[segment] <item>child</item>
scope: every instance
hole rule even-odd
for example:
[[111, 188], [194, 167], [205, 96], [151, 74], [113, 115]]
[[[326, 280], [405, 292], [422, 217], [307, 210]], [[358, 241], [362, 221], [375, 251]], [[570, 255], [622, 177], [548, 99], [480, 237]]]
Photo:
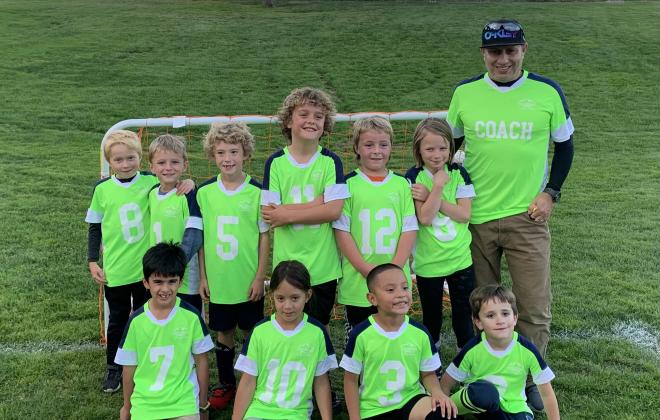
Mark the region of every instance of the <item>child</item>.
[[533, 416], [525, 401], [525, 386], [527, 375], [531, 373], [533, 381], [538, 386], [548, 419], [554, 420], [560, 418], [557, 400], [550, 382], [555, 376], [532, 343], [514, 331], [518, 316], [515, 297], [511, 291], [497, 284], [476, 288], [470, 296], [470, 302], [473, 321], [482, 334], [473, 338], [466, 344], [447, 369], [441, 380], [441, 385], [444, 392], [448, 394], [458, 381], [467, 384], [451, 396], [458, 407], [458, 414], [477, 413], [477, 418], [492, 419], [530, 420]]
[[275, 306], [275, 313], [261, 321], [254, 329], [246, 342], [236, 364], [236, 369], [243, 372], [240, 382], [232, 416], [234, 420], [255, 418], [305, 420], [310, 417], [312, 406], [312, 390], [315, 395], [321, 418], [327, 420], [332, 418], [330, 385], [328, 371], [337, 367], [336, 357], [327, 331], [321, 323], [304, 313], [303, 309], [311, 294], [310, 275], [304, 265], [296, 261], [283, 261], [278, 264], [273, 272], [270, 284]]
[[124, 403], [120, 411], [120, 419], [149, 419], [174, 418], [197, 415], [208, 410], [207, 394], [208, 384], [208, 362], [206, 353], [214, 347], [203, 319], [195, 308], [176, 296], [186, 269], [186, 255], [182, 249], [172, 243], [159, 243], [147, 251], [143, 258], [144, 285], [149, 291], [151, 299], [131, 315], [115, 359], [118, 364], [123, 365]]
[[166, 134], [160, 136], [153, 140], [149, 147], [150, 170], [158, 177], [160, 183], [149, 192], [149, 208], [151, 216], [150, 244], [173, 241], [182, 244], [189, 261], [178, 296], [202, 312], [202, 300], [199, 294], [199, 270], [197, 252], [203, 240], [201, 215], [195, 197], [195, 190], [184, 195], [176, 195], [177, 190], [176, 186], [187, 167], [188, 162], [184, 140], [177, 136]]
[[269, 242], [268, 227], [260, 217], [261, 185], [243, 171], [243, 167], [254, 151], [254, 138], [245, 124], [232, 122], [212, 125], [204, 140], [204, 149], [209, 158], [214, 161], [220, 171], [219, 175], [202, 184], [198, 189], [197, 198], [203, 219], [204, 243], [201, 276], [201, 292], [204, 299], [209, 300], [209, 324], [211, 329], [218, 332], [216, 355], [219, 382], [209, 399], [214, 409], [223, 409], [233, 400], [236, 390], [236, 381], [233, 367], [235, 351], [234, 334], [237, 325], [246, 335], [263, 316], [264, 304], [264, 284], [269, 253]]
[[390, 122], [378, 116], [357, 120], [353, 126], [353, 149], [356, 155], [359, 168], [346, 176], [346, 181], [351, 197], [345, 200], [341, 218], [333, 223], [337, 243], [341, 252], [347, 259], [342, 266], [342, 278], [339, 283], [339, 303], [344, 304], [348, 322], [352, 328], [377, 311], [367, 300], [367, 292], [366, 275], [378, 264], [391, 262], [403, 268], [407, 278], [410, 282], [408, 262], [416, 237], [418, 226], [409, 183], [405, 178], [387, 169], [387, 165], [392, 148], [393, 132]]
[[287, 138], [289, 145], [270, 156], [265, 165], [262, 201], [264, 220], [274, 228], [273, 264], [294, 259], [303, 263], [310, 271], [313, 294], [306, 308], [306, 313], [328, 326], [335, 299], [337, 280], [341, 275], [339, 255], [330, 223], [340, 217], [344, 201], [349, 195], [343, 176], [343, 168], [340, 158], [327, 149], [319, 146], [320, 138], [331, 130], [334, 124], [335, 107], [328, 95], [318, 89], [302, 88], [293, 90], [284, 101], [279, 113], [283, 135]]
[[344, 392], [350, 420], [364, 419], [413, 420], [455, 418], [456, 407], [441, 389], [435, 372], [441, 364], [436, 348], [425, 328], [407, 316], [412, 300], [412, 295], [403, 269], [396, 264], [386, 263], [377, 266], [368, 273], [367, 280], [369, 302], [378, 308], [376, 313], [351, 330], [349, 341], [340, 365], [344, 370]]
[[414, 267], [423, 315], [423, 323], [428, 329], [434, 342], [438, 343], [442, 320], [442, 300], [445, 280], [448, 285], [451, 298], [452, 324], [459, 350], [474, 334], [470, 317], [469, 296], [474, 287], [474, 274], [470, 249], [471, 237], [468, 227], [471, 209], [471, 199], [476, 195], [468, 174], [461, 166], [451, 163], [451, 158], [454, 154], [454, 144], [451, 130], [445, 121], [434, 118], [427, 118], [419, 123], [414, 133], [413, 152], [416, 166], [408, 170], [406, 176], [413, 185], [412, 192], [418, 220], [421, 225], [414, 253]]

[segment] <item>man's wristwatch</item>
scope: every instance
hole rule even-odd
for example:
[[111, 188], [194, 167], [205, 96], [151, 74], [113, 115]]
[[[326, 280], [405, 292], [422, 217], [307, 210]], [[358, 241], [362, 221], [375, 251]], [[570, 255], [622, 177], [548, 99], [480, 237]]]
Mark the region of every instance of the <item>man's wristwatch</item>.
[[553, 189], [549, 187], [547, 187], [542, 191], [548, 194], [551, 198], [553, 203], [555, 203], [559, 202], [561, 196], [561, 192]]
[[205, 405], [199, 407], [199, 411], [202, 413], [204, 413], [208, 411], [210, 407], [210, 403], [208, 400]]

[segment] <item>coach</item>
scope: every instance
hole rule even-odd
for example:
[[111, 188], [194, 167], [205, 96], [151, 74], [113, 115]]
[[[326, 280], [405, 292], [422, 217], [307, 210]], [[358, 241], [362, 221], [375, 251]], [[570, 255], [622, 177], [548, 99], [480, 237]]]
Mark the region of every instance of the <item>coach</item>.
[[[487, 72], [459, 84], [454, 91], [447, 117], [458, 146], [465, 142], [465, 167], [472, 179], [476, 194], [473, 204], [470, 230], [472, 234], [472, 250], [477, 286], [501, 282], [501, 258], [504, 253], [512, 280], [513, 291], [517, 298], [519, 311], [518, 328], [522, 334], [532, 341], [544, 357], [549, 339], [551, 316], [550, 263], [550, 234], [547, 224], [571, 166], [573, 157], [573, 126], [562, 90], [554, 81], [522, 69], [523, 60], [528, 48], [521, 24], [514, 20], [503, 19], [490, 22], [483, 27], [481, 51]], [[536, 386], [529, 385], [526, 390], [531, 408], [543, 409]], [[548, 179], [547, 171], [549, 140], [554, 142], [554, 154]]]

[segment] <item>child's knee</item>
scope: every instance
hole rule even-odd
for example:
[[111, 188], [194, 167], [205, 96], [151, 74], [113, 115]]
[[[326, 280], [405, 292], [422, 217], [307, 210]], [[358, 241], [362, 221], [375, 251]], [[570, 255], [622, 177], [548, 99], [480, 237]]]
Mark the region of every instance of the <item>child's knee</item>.
[[467, 387], [467, 395], [471, 403], [478, 408], [487, 412], [494, 412], [500, 409], [500, 397], [496, 387], [490, 382], [484, 380], [481, 380], [471, 383]]

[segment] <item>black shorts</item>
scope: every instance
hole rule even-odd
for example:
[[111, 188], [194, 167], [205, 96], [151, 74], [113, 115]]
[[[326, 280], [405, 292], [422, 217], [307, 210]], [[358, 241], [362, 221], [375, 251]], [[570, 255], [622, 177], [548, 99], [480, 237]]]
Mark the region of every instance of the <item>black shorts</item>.
[[202, 314], [203, 310], [203, 304], [201, 296], [199, 294], [191, 295], [193, 294], [188, 294], [178, 293], [177, 295], [181, 300], [186, 302], [188, 303], [197, 309], [200, 314]]
[[312, 286], [312, 296], [305, 306], [305, 312], [310, 316], [316, 319], [324, 325], [328, 325], [335, 302], [337, 285], [337, 280], [332, 280], [319, 285]]
[[261, 321], [264, 317], [264, 300], [263, 298], [256, 302], [250, 301], [234, 304], [219, 304], [209, 303], [209, 329], [216, 331], [228, 331], [233, 329], [237, 326], [244, 331], [248, 331], [252, 329], [257, 322]]
[[377, 308], [371, 305], [367, 307], [362, 307], [349, 305], [345, 305], [346, 318], [351, 327], [354, 327], [358, 324], [365, 320], [371, 315], [377, 313]]
[[362, 419], [364, 420], [408, 420], [411, 412], [417, 402], [421, 399], [427, 396], [426, 394], [417, 394], [408, 400], [401, 408], [392, 410], [384, 413], [379, 414], [374, 416]]

